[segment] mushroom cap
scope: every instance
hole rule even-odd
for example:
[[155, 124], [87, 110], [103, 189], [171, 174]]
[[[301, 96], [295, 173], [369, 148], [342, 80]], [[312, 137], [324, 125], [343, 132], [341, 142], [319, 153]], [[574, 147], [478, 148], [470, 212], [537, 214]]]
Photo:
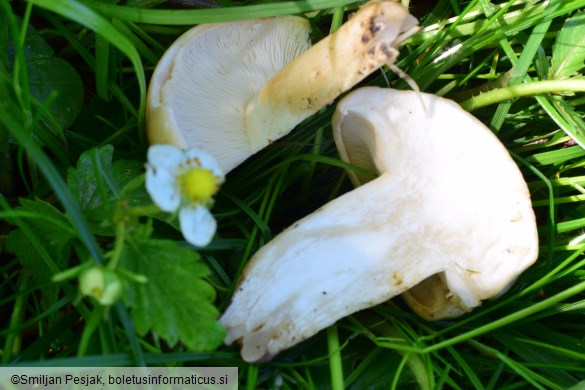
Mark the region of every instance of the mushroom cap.
[[[400, 185], [400, 191], [411, 199], [415, 218], [412, 223], [436, 228], [440, 226], [441, 234], [434, 236], [423, 230], [419, 239], [432, 240], [442, 247], [451, 246], [454, 251], [447, 261], [451, 264], [443, 272], [423, 281], [402, 295], [408, 305], [422, 317], [431, 320], [455, 317], [469, 311], [483, 300], [497, 296], [505, 292], [518, 275], [533, 263], [538, 255], [538, 240], [535, 219], [527, 186], [519, 169], [495, 135], [483, 124], [452, 101], [429, 94], [368, 87], [356, 91], [345, 98], [339, 105], [333, 119], [334, 135], [341, 159], [381, 174], [391, 174]], [[355, 185], [366, 183], [368, 179], [349, 171], [350, 178]]]
[[295, 126], [324, 107], [384, 64], [393, 64], [399, 53], [397, 47], [418, 29], [416, 18], [409, 14], [408, 9], [393, 0], [371, 0], [359, 8], [355, 14], [334, 33], [327, 36], [310, 49], [308, 40], [309, 24], [304, 18], [292, 17], [198, 26], [177, 40], [160, 61], [150, 85], [147, 104], [147, 128], [151, 143], [171, 143], [181, 147], [199, 147], [212, 154], [226, 173], [253, 154], [290, 132]]
[[482, 124], [454, 103], [431, 95], [375, 88], [363, 88], [343, 98], [333, 118], [333, 130], [342, 156], [355, 156], [354, 152], [360, 151], [358, 161], [368, 161], [380, 176], [335, 199], [279, 234], [256, 253], [247, 265], [230, 304], [219, 320], [227, 329], [226, 343], [242, 342], [242, 358], [249, 362], [267, 360], [282, 350], [302, 341], [347, 315], [383, 302], [414, 287], [437, 274], [444, 279], [443, 299], [462, 303], [446, 314], [468, 310], [507, 288], [517, 275], [533, 263], [537, 255], [536, 226], [527, 188], [517, 167], [494, 135]]
[[171, 45], [160, 60], [151, 78], [147, 98], [147, 130], [150, 143], [172, 144], [182, 148], [198, 147], [213, 155], [219, 163], [223, 171], [227, 172], [254, 153], [250, 147], [244, 130], [246, 105], [279, 70], [310, 47], [309, 35], [310, 29], [309, 21], [300, 17], [287, 16], [275, 18], [199, 25], [186, 32]]

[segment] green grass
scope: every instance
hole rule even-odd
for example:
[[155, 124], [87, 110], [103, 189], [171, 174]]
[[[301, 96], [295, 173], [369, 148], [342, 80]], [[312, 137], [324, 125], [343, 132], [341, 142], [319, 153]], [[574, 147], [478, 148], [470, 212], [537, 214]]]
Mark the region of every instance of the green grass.
[[[141, 168], [145, 161], [144, 108], [147, 83], [159, 57], [174, 39], [193, 24], [305, 12], [324, 33], [339, 26], [344, 5], [348, 13], [357, 3], [343, 0], [311, 0], [292, 2], [248, 2], [244, 5], [220, 0], [227, 9], [175, 10], [147, 6], [160, 2], [137, 0], [126, 5], [94, 0], [31, 0], [23, 2], [0, 0], [0, 235], [0, 362], [4, 365], [178, 365], [239, 366], [241, 388], [346, 388], [562, 389], [585, 384], [585, 142], [583, 62], [585, 58], [584, 28], [566, 29], [566, 21], [585, 9], [585, 0], [559, 1], [459, 1], [411, 2], [423, 29], [405, 43], [397, 63], [423, 90], [454, 99], [492, 129], [512, 154], [529, 185], [539, 228], [540, 254], [537, 263], [524, 273], [505, 295], [459, 319], [429, 323], [410, 312], [399, 298], [340, 320], [335, 326], [282, 353], [269, 363], [249, 366], [240, 359], [237, 348], [197, 340], [198, 336], [220, 340], [222, 332], [204, 320], [189, 319], [171, 330], [168, 323], [153, 324], [136, 314], [132, 298], [121, 301], [107, 309], [78, 296], [76, 276], [79, 269], [94, 264], [115, 264], [136, 294], [141, 269], [129, 252], [153, 262], [169, 250], [189, 273], [165, 259], [169, 266], [158, 282], [177, 283], [176, 299], [197, 303], [197, 294], [208, 296], [196, 309], [213, 319], [228, 303], [238, 277], [250, 256], [283, 228], [351, 188], [332, 140], [330, 124], [333, 104], [229, 174], [213, 209], [219, 225], [217, 239], [199, 253], [200, 262], [190, 262], [194, 254], [171, 221], [153, 211], [144, 193]], [[391, 73], [375, 72], [364, 84], [409, 88]], [[27, 37], [25, 26], [36, 28], [36, 38]], [[40, 88], [50, 77], [52, 89]]]

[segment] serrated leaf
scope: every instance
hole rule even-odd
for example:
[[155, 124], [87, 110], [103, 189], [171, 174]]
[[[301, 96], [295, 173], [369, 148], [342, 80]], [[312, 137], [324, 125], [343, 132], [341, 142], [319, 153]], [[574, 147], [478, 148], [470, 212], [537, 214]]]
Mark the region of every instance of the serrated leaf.
[[66, 268], [69, 260], [72, 244], [75, 237], [74, 232], [70, 229], [64, 228], [70, 226], [68, 219], [57, 209], [51, 205], [41, 200], [32, 201], [25, 199], [20, 199], [21, 206], [15, 209], [26, 211], [40, 216], [32, 220], [23, 219], [20, 223], [21, 228], [11, 231], [6, 238], [6, 249], [15, 255], [22, 265], [23, 277], [27, 278], [35, 284], [44, 286], [41, 290], [41, 301], [44, 307], [48, 307], [55, 302], [58, 286], [49, 283], [55, 273]]
[[[79, 203], [87, 219], [93, 226], [94, 233], [102, 235], [111, 234], [110, 224], [121, 189], [129, 182], [142, 173], [142, 165], [139, 161], [125, 160], [118, 160], [112, 164], [113, 148], [110, 144], [99, 148], [88, 150], [81, 155], [75, 168], [70, 168], [67, 177], [68, 187]], [[145, 204], [150, 201], [146, 191], [142, 190], [130, 194], [129, 204]]]
[[[9, 233], [6, 244], [9, 251], [15, 254], [24, 266], [23, 272], [30, 273], [34, 281], [41, 283], [49, 281], [55, 270], [53, 266], [48, 264], [31, 241], [33, 239], [40, 243], [54, 262], [58, 269], [63, 269], [69, 258], [69, 252], [74, 235], [72, 231], [62, 228], [70, 224], [66, 217], [57, 209], [50, 204], [38, 199], [33, 201], [24, 198], [20, 200], [21, 206], [15, 209], [29, 212], [38, 215], [39, 219], [29, 220], [23, 220], [21, 224], [26, 225], [28, 232], [21, 229], [14, 230]], [[55, 223], [49, 221], [54, 219]], [[35, 237], [30, 237], [29, 233]]]
[[109, 219], [112, 213], [111, 209], [112, 205], [109, 201], [113, 192], [116, 193], [119, 188], [106, 188], [107, 178], [110, 175], [113, 152], [113, 148], [110, 144], [97, 149], [92, 149], [85, 152], [80, 156], [76, 168], [71, 168], [68, 170], [67, 181], [69, 188], [78, 201], [83, 211], [85, 212], [88, 219], [99, 220]]
[[143, 336], [152, 330], [166, 340], [169, 345], [173, 346], [179, 341], [183, 342], [191, 351], [208, 351], [217, 348], [224, 340], [225, 332], [217, 320], [219, 313], [213, 304], [215, 292], [211, 285], [204, 279], [209, 273], [207, 267], [201, 262], [197, 253], [191, 250], [179, 247], [173, 241], [149, 239], [136, 237], [128, 239], [121, 256], [121, 267], [130, 271], [148, 277], [148, 283], [131, 282], [126, 300], [130, 307], [137, 333]]
[[[135, 160], [117, 160], [112, 165], [112, 176], [114, 181], [122, 191], [124, 187], [139, 176], [143, 174], [143, 163]], [[152, 203], [151, 199], [146, 190], [146, 188], [142, 185], [141, 187], [125, 193], [126, 196], [130, 205], [144, 205]]]
[[585, 12], [579, 12], [574, 16], [566, 20], [557, 37], [554, 47], [551, 62], [550, 79], [564, 79], [576, 75], [585, 65]]

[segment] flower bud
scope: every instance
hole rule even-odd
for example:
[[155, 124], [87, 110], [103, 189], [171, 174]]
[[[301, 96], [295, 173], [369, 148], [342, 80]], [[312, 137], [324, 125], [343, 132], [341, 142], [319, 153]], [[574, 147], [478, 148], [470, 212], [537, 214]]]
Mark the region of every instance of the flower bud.
[[118, 275], [113, 271], [97, 266], [95, 266], [82, 272], [79, 278], [79, 287], [82, 295], [92, 297], [98, 301], [102, 305], [106, 306], [111, 305], [121, 296], [122, 290], [122, 284]]

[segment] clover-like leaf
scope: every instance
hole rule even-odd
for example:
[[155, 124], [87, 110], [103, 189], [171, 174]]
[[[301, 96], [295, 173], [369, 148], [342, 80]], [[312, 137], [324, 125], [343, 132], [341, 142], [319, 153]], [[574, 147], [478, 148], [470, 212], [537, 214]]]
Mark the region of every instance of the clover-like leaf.
[[126, 303], [131, 307], [131, 312], [138, 334], [144, 335], [151, 331], [163, 337], [171, 347], [181, 340], [192, 351], [208, 351], [216, 348], [224, 341], [225, 331], [217, 320], [219, 313], [213, 304], [215, 292], [211, 285], [204, 279], [209, 273], [207, 267], [201, 262], [197, 253], [191, 250], [177, 246], [173, 241], [133, 237], [128, 239], [122, 254], [121, 267], [133, 273], [144, 275], [149, 279], [146, 283], [130, 282]]

